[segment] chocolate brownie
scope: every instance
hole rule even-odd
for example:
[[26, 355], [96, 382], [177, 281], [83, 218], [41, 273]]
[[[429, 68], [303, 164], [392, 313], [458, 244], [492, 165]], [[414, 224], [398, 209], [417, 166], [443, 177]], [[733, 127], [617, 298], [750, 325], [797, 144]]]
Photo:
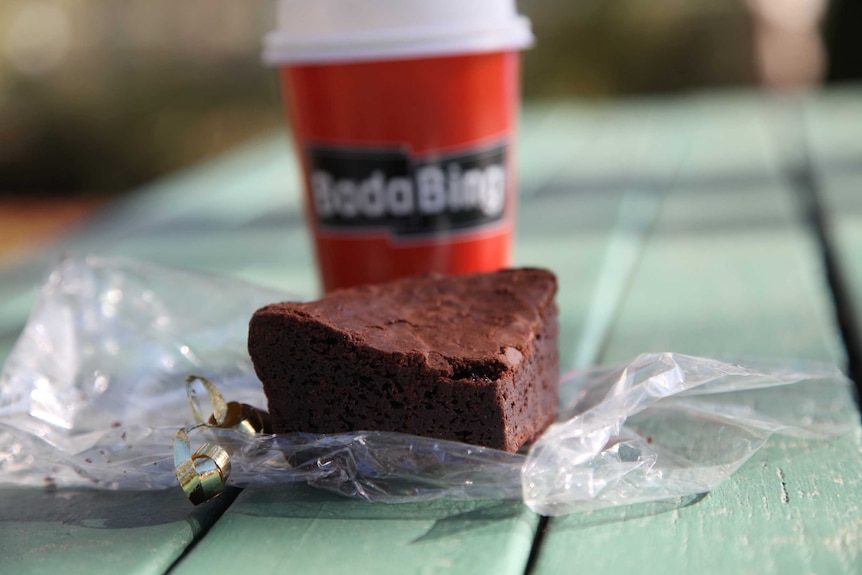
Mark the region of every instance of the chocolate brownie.
[[364, 430], [391, 431], [455, 440], [514, 452], [535, 438], [554, 420], [558, 398], [559, 371], [556, 279], [552, 273], [538, 269], [515, 269], [458, 276], [423, 276], [335, 291], [315, 302], [273, 304], [256, 311], [250, 322], [248, 349], [266, 394], [275, 432], [331, 433]]

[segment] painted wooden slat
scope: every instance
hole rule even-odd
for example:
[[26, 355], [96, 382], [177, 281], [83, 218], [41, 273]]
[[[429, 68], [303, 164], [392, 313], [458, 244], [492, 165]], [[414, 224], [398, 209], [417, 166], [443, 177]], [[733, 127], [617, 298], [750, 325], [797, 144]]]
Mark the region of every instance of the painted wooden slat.
[[295, 485], [245, 490], [235, 503], [210, 532], [177, 567], [174, 574], [198, 573], [217, 568], [235, 573], [252, 564], [263, 572], [361, 573], [391, 574], [443, 572], [521, 574], [528, 558], [538, 518], [518, 502], [444, 501], [390, 505], [349, 500], [304, 486]]
[[113, 573], [158, 574], [165, 573], [193, 542], [202, 535], [231, 502], [236, 492], [199, 508], [193, 508], [179, 489], [154, 492], [121, 492], [74, 489], [70, 490], [25, 489], [4, 487], [0, 489], [0, 573], [35, 575]]
[[[770, 102], [753, 99], [747, 102], [703, 101], [680, 110], [695, 126], [696, 138], [674, 190], [665, 197], [655, 232], [647, 242], [636, 282], [631, 285], [613, 331], [613, 344], [603, 358], [605, 362], [623, 360], [640, 351], [675, 351], [691, 353], [773, 356], [800, 356], [842, 362], [843, 350], [833, 321], [831, 301], [813, 232], [802, 224], [802, 215], [794, 194], [783, 185], [782, 162], [775, 145], [774, 134], [762, 118]], [[723, 173], [714, 167], [728, 155], [744, 156], [747, 160], [732, 162]]]
[[675, 508], [670, 505], [646, 505], [551, 519], [540, 550], [534, 573], [557, 573], [600, 572], [609, 574], [640, 573], [725, 573], [757, 575], [767, 573], [859, 573], [861, 568], [860, 545], [862, 507], [858, 498], [860, 470], [857, 436], [832, 442], [775, 441], [756, 455], [728, 481], [704, 498], [687, 507]]
[[[646, 237], [641, 256], [603, 347], [602, 362], [621, 361], [645, 351], [675, 351], [695, 354], [811, 358], [840, 362], [844, 359], [817, 249], [810, 230], [803, 226], [794, 196], [783, 184], [779, 169], [781, 157], [762, 115], [770, 103], [753, 98], [735, 102], [718, 101], [680, 102], [680, 115], [688, 114], [697, 129], [690, 156], [682, 169], [677, 187], [665, 196], [653, 232]], [[862, 470], [858, 427], [854, 434], [829, 442], [775, 439], [714, 492], [688, 506], [648, 505], [552, 518], [540, 546], [534, 572], [538, 574], [567, 572], [636, 573], [858, 573], [862, 568], [862, 499], [858, 486]], [[746, 158], [745, 162], [727, 162], [727, 155]], [[738, 172], [747, 162], [750, 173]]]
[[839, 303], [841, 313], [847, 321], [856, 369], [862, 368], [862, 137], [862, 88], [855, 86], [821, 95], [817, 98], [809, 98], [800, 105], [804, 121], [805, 152], [813, 174], [812, 182], [818, 194], [823, 217], [825, 240], [834, 258], [836, 278], [846, 300]]

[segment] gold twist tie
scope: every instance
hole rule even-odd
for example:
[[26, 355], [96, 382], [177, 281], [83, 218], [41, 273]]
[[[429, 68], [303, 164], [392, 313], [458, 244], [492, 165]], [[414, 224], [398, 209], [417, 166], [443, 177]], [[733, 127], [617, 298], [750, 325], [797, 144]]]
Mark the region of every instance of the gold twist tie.
[[[196, 423], [181, 429], [175, 434], [173, 443], [175, 470], [180, 485], [194, 506], [209, 501], [222, 493], [231, 470], [230, 457], [225, 449], [213, 443], [205, 443], [192, 454], [189, 436], [190, 431], [203, 427], [208, 428], [231, 429], [245, 435], [254, 435], [260, 433], [272, 433], [269, 414], [252, 406], [235, 402], [226, 402], [218, 387], [208, 379], [193, 375], [186, 378], [186, 385], [189, 401]], [[213, 412], [211, 416], [205, 419], [198, 403], [197, 395], [193, 387], [194, 382], [200, 382], [208, 393]]]
[[188, 432], [205, 424], [199, 424], [181, 429], [176, 433], [173, 443], [175, 468], [177, 477], [183, 490], [194, 505], [198, 505], [214, 498], [222, 493], [227, 479], [230, 473], [230, 458], [226, 451], [218, 445], [210, 443], [205, 443], [192, 455], [189, 441]]

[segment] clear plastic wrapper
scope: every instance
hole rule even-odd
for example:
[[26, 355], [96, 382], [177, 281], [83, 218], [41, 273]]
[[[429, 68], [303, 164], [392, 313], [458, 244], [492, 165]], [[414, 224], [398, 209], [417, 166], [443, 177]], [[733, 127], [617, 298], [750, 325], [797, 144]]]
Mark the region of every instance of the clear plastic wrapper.
[[[385, 432], [326, 435], [294, 434], [275, 436], [202, 426], [189, 434], [192, 445], [207, 441], [223, 448], [230, 457], [230, 484], [242, 486], [301, 481], [349, 496], [390, 503], [441, 498], [522, 499], [532, 510], [548, 515], [704, 493], [725, 480], [776, 432], [809, 437], [836, 437], [857, 425], [851, 383], [833, 366], [809, 362], [725, 361], [666, 353], [641, 355], [626, 365], [563, 375], [559, 419], [527, 452], [514, 454], [459, 443]], [[247, 323], [254, 310], [273, 301], [289, 299], [287, 294], [226, 278], [160, 268], [131, 261], [92, 257], [62, 260], [45, 283], [27, 325], [0, 374], [0, 483], [131, 489], [154, 489], [178, 486], [172, 446], [177, 431], [196, 422], [187, 395], [186, 377], [194, 373], [213, 380], [226, 399], [263, 408], [267, 404], [246, 352]]]

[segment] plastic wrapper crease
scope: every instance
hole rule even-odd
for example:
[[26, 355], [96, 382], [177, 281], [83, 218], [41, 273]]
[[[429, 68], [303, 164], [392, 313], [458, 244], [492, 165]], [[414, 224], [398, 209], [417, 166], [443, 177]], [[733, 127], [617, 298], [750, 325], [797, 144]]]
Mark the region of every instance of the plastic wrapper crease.
[[[386, 432], [362, 432], [332, 435], [243, 433], [235, 429], [202, 428], [191, 433], [191, 443], [209, 441], [230, 454], [230, 484], [244, 486], [300, 481], [347, 495], [375, 501], [396, 502], [442, 498], [521, 499], [532, 509], [546, 515], [687, 496], [710, 491], [731, 475], [775, 433], [827, 438], [850, 431], [856, 419], [850, 383], [834, 366], [812, 362], [766, 361], [729, 362], [670, 353], [640, 355], [628, 364], [563, 375], [559, 419], [526, 452], [515, 454], [459, 443]], [[161, 268], [127, 260], [91, 256], [61, 260], [44, 284], [27, 325], [0, 374], [0, 483], [128, 489], [161, 489], [178, 485], [171, 445], [177, 430], [194, 422], [184, 379], [194, 373], [213, 380], [226, 399], [266, 409], [266, 400], [246, 352], [247, 324], [255, 309], [290, 295], [228, 278]]]

